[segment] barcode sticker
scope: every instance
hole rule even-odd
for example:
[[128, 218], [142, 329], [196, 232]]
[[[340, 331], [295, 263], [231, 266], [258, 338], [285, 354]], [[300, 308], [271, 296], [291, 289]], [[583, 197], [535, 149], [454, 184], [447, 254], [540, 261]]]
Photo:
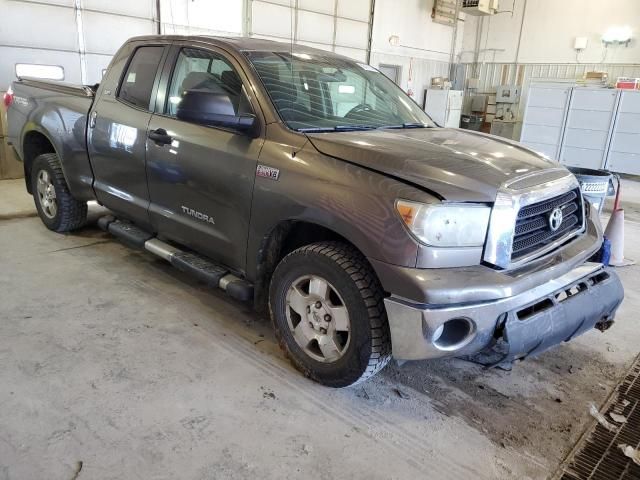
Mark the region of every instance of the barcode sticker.
[[256, 175], [261, 177], [268, 178], [274, 180], [278, 180], [279, 176], [279, 169], [274, 168], [259, 164], [258, 163], [256, 171]]

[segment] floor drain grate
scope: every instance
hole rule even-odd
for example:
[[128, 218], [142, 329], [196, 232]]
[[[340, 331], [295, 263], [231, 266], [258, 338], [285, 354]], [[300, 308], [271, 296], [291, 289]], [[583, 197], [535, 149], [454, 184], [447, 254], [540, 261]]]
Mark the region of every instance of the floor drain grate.
[[[562, 471], [560, 480], [623, 480], [640, 479], [640, 466], [624, 454], [619, 446], [623, 444], [628, 445], [636, 449], [640, 448], [640, 356], [634, 363], [625, 379], [618, 385], [612, 396], [604, 416], [615, 428], [608, 429], [600, 423], [596, 423], [595, 427], [583, 438], [582, 443]], [[620, 415], [626, 418], [626, 422], [620, 424], [612, 420], [611, 414]]]

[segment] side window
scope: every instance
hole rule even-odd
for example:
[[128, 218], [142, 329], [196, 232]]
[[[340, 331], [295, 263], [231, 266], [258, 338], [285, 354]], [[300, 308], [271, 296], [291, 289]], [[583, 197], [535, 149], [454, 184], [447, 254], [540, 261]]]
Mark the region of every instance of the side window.
[[124, 76], [118, 92], [118, 98], [140, 108], [149, 109], [151, 94], [156, 75], [163, 52], [164, 47], [160, 46], [150, 46], [148, 47], [141, 47], [136, 50]]
[[191, 48], [183, 48], [180, 52], [175, 66], [170, 85], [166, 111], [168, 115], [175, 117], [179, 106], [185, 93], [191, 90], [203, 90], [215, 93], [228, 95], [236, 115], [251, 113], [251, 107], [242, 89], [242, 82], [233, 66], [222, 56], [213, 52]]

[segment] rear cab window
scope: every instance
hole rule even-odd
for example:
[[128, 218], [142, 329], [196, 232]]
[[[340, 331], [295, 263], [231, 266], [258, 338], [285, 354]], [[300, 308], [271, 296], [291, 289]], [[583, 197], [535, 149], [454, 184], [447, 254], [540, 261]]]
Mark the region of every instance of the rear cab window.
[[152, 92], [157, 73], [165, 47], [163, 46], [143, 46], [136, 49], [122, 78], [117, 97], [121, 100], [135, 107], [147, 110], [151, 110], [150, 105]]

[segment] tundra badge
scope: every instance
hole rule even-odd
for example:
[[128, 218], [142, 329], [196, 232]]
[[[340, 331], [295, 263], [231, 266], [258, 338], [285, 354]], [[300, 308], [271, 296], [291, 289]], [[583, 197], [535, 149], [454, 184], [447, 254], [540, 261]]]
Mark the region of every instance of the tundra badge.
[[197, 219], [208, 223], [215, 224], [215, 222], [213, 218], [207, 215], [197, 211], [191, 208], [185, 207], [187, 206], [181, 206], [182, 210], [184, 214], [191, 216]]

